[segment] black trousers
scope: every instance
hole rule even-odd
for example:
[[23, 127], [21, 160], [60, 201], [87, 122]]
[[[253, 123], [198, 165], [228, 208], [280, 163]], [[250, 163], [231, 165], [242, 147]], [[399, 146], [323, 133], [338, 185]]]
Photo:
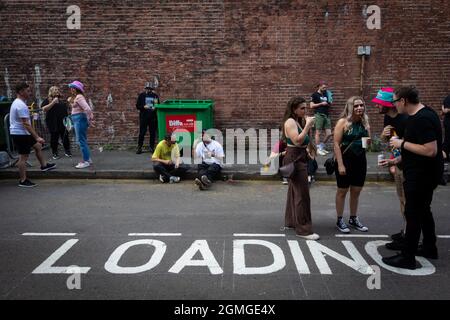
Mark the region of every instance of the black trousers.
[[139, 128], [138, 147], [142, 148], [144, 140], [144, 138], [147, 132], [147, 128], [149, 130], [150, 136], [149, 145], [151, 149], [154, 149], [155, 145], [156, 132], [157, 122], [156, 116], [147, 112], [140, 112], [139, 119]]
[[207, 164], [203, 162], [203, 163], [198, 165], [198, 177], [201, 178], [201, 176], [206, 175], [207, 177], [210, 181], [219, 180], [220, 178], [220, 174], [222, 169], [220, 165], [216, 164]]
[[444, 122], [444, 133], [445, 135], [443, 145], [443, 151], [446, 153], [447, 157], [447, 161], [449, 161], [450, 143], [450, 117], [446, 116], [445, 115]]
[[153, 165], [154, 170], [158, 175], [162, 175], [165, 182], [168, 182], [171, 176], [176, 176], [181, 177], [189, 170], [189, 166], [184, 164], [179, 164], [181, 165], [177, 168], [176, 169], [174, 164], [168, 165], [163, 164], [159, 162], [158, 163]]
[[50, 132], [51, 139], [50, 144], [52, 151], [53, 155], [58, 153], [58, 146], [59, 138], [61, 138], [63, 145], [65, 151], [70, 153], [70, 146], [69, 133], [65, 128], [63, 129], [58, 131]]
[[425, 249], [434, 249], [436, 245], [435, 224], [431, 210], [431, 204], [433, 196], [433, 192], [436, 186], [431, 183], [423, 183], [405, 181], [403, 185], [404, 187], [405, 197], [406, 201], [405, 206], [406, 230], [405, 234], [406, 238], [406, 248], [402, 251], [403, 255], [412, 258], [416, 252], [420, 238], [421, 232], [423, 233], [423, 245]]

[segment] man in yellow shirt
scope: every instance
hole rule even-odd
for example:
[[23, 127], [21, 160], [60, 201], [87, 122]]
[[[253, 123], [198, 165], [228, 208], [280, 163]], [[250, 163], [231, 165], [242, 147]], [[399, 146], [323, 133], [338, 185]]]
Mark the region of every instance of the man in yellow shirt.
[[177, 183], [181, 180], [180, 176], [182, 176], [189, 170], [188, 166], [181, 163], [180, 155], [180, 151], [174, 134], [167, 134], [163, 140], [159, 142], [152, 156], [153, 166], [154, 170], [159, 176], [159, 180], [163, 183], [169, 182], [170, 183]]

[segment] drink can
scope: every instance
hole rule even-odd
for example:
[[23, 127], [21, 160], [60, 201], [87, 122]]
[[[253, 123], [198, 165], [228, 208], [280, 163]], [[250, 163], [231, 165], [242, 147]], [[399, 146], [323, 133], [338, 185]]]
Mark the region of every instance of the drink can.
[[384, 154], [379, 154], [377, 158], [378, 159], [378, 163], [379, 165], [381, 161], [385, 159]]

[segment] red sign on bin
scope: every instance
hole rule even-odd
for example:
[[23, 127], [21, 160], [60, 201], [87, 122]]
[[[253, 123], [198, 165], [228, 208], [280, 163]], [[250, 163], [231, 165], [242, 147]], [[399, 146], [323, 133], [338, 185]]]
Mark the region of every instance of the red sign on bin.
[[188, 131], [189, 132], [194, 132], [195, 128], [196, 115], [195, 114], [192, 114], [188, 115], [167, 115], [166, 118], [166, 132], [172, 132], [176, 130], [177, 129], [184, 129]]

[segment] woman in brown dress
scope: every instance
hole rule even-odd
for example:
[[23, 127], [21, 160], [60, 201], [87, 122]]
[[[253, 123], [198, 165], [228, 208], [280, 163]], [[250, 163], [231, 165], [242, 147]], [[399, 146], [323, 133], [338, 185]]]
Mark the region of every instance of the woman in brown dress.
[[293, 175], [289, 180], [285, 216], [285, 229], [295, 229], [296, 236], [309, 240], [318, 240], [320, 236], [312, 231], [310, 199], [308, 181], [307, 163], [308, 159], [307, 152], [307, 148], [310, 142], [310, 138], [308, 134], [314, 123], [314, 117], [306, 117], [306, 100], [301, 97], [294, 97], [288, 103], [283, 119], [283, 139], [286, 139], [287, 145], [286, 154], [283, 162], [283, 166], [295, 161], [295, 171]]

